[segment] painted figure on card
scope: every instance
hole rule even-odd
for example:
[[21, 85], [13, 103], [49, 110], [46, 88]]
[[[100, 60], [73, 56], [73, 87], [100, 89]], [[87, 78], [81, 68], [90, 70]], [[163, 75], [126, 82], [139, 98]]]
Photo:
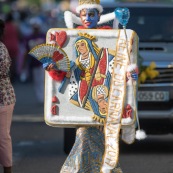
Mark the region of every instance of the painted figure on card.
[[109, 69], [110, 65], [110, 62], [114, 61], [114, 51], [110, 51], [109, 49], [105, 48], [102, 49], [97, 46], [94, 41], [95, 37], [85, 33], [83, 34], [79, 33], [80, 36], [76, 39], [75, 45], [76, 57], [77, 55], [76, 64], [77, 68], [74, 70], [74, 74], [76, 79], [76, 81], [78, 84], [78, 89], [70, 99], [71, 102], [76, 105], [92, 111], [94, 112], [93, 119], [102, 122], [104, 121], [106, 114], [99, 111], [99, 106], [97, 101], [92, 98], [92, 91], [95, 86], [101, 86], [101, 85], [105, 86], [109, 91], [110, 85], [111, 74]]

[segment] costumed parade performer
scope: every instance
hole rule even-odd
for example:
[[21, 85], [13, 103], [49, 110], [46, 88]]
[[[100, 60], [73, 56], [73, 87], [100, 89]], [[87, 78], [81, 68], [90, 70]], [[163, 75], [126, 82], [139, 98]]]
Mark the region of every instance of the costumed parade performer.
[[[110, 51], [105, 49], [103, 50], [102, 57], [98, 57], [100, 50], [95, 44], [92, 50], [90, 45], [94, 45], [93, 44], [92, 40], [83, 35], [78, 37], [75, 44], [77, 55], [76, 64], [78, 68], [73, 72], [76, 74], [75, 77], [78, 77], [79, 89], [71, 98], [70, 101], [78, 106], [83, 107], [87, 109], [92, 109], [94, 113], [95, 120], [99, 120], [100, 122], [104, 122], [107, 112], [107, 104], [108, 104], [106, 100], [108, 96], [107, 91], [110, 86], [110, 79], [111, 75], [109, 71], [106, 71], [106, 67], [113, 58], [113, 52]], [[76, 133], [76, 139], [73, 147], [62, 168], [61, 173], [69, 172], [94, 173], [100, 173], [103, 161], [102, 160], [105, 148], [105, 144], [104, 135], [103, 131], [97, 127], [78, 127]], [[99, 27], [97, 22], [104, 22], [100, 20], [103, 9], [101, 5], [99, 0], [95, 1], [91, 0], [89, 1], [81, 0], [76, 10], [80, 17], [83, 26], [79, 26], [76, 28], [83, 29], [112, 29], [108, 26]], [[113, 169], [107, 172], [121, 173], [122, 171], [118, 162]], [[97, 61], [99, 61], [97, 70], [91, 86], [89, 84], [91, 80], [95, 65]], [[71, 21], [69, 21], [69, 15], [74, 16], [70, 12], [66, 12], [65, 17], [67, 26], [71, 27]], [[108, 20], [115, 19], [115, 13], [107, 14]], [[88, 98], [84, 106], [85, 97], [87, 94], [88, 88], [89, 90]], [[101, 102], [96, 106], [95, 102]], [[137, 79], [136, 73], [134, 79]], [[94, 99], [90, 99], [91, 96]], [[100, 58], [100, 60], [97, 59]]]
[[[112, 13], [101, 15], [103, 8], [100, 4], [100, 0], [79, 0], [79, 4], [76, 9], [79, 17], [68, 11], [65, 12], [65, 22], [68, 29], [50, 30], [47, 35], [48, 44], [41, 45], [31, 51], [30, 54], [35, 55], [37, 59], [43, 63], [43, 67], [46, 69], [53, 80], [48, 76], [48, 80], [44, 83], [49, 86], [45, 85], [46, 105], [45, 109], [46, 113], [50, 114], [50, 107], [52, 114], [44, 120], [50, 125], [55, 126], [57, 122], [62, 127], [64, 123], [74, 125], [75, 117], [84, 123], [75, 124], [77, 128], [75, 142], [60, 172], [61, 173], [122, 173], [119, 162], [119, 139], [121, 134], [122, 140], [128, 144], [134, 143], [135, 137], [141, 139], [145, 137], [144, 133], [142, 137], [139, 130], [136, 135], [136, 122], [140, 130], [137, 112], [136, 97], [138, 70], [136, 56], [138, 51], [136, 47], [138, 40], [134, 32], [126, 33], [126, 25], [129, 19], [129, 10], [126, 8], [118, 8]], [[103, 24], [113, 20], [113, 28], [118, 28], [119, 22], [123, 27], [124, 31], [116, 29], [111, 32], [112, 28]], [[65, 83], [67, 78], [69, 78], [69, 90], [64, 90]], [[57, 112], [56, 95], [60, 101], [59, 113]], [[106, 46], [111, 47], [111, 37], [116, 38], [112, 41], [115, 45], [114, 49], [104, 47]], [[57, 85], [54, 81], [62, 81], [58, 90], [60, 94], [57, 93]], [[69, 94], [69, 105], [63, 96], [67, 93]], [[85, 116], [89, 111], [93, 115], [88, 117]], [[76, 30], [72, 29], [75, 24], [79, 25]], [[102, 37], [102, 41], [98, 42], [100, 34]], [[48, 50], [49, 54], [41, 55]], [[71, 114], [67, 118], [63, 114]], [[58, 46], [53, 46], [54, 43], [58, 43]], [[53, 101], [50, 103], [51, 97], [53, 97]], [[80, 111], [84, 115], [78, 115]], [[98, 43], [105, 46], [101, 47]], [[107, 46], [104, 42], [109, 43]], [[64, 106], [66, 104], [69, 106]]]

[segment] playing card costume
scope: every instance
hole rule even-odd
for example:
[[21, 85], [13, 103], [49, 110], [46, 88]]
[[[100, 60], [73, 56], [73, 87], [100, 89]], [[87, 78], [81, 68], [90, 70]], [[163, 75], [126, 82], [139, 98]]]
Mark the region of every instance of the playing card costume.
[[[77, 57], [76, 62], [77, 67], [74, 71], [74, 75], [78, 84], [78, 90], [70, 99], [71, 102], [76, 105], [93, 111], [94, 112], [93, 119], [100, 122], [104, 123], [106, 116], [108, 112], [108, 91], [110, 90], [111, 74], [109, 70], [109, 64], [115, 57], [115, 52], [112, 51], [112, 55], [107, 49], [103, 49], [101, 54], [99, 58], [99, 53], [101, 50], [98, 46], [92, 43], [92, 39], [87, 37], [89, 35], [82, 35], [76, 39], [75, 45]], [[105, 172], [114, 172], [118, 173], [122, 172], [122, 171], [117, 162], [113, 168], [102, 169], [103, 165], [103, 157], [105, 146], [105, 137], [102, 131], [101, 131], [96, 127], [79, 127], [77, 130], [75, 143], [71, 151], [62, 168], [61, 172], [79, 172], [98, 173], [102, 171]], [[77, 8], [77, 12], [80, 13], [80, 10], [87, 8], [95, 8], [100, 12], [104, 9], [99, 5], [99, 1], [95, 2], [91, 1], [80, 1], [79, 4], [81, 4]], [[82, 59], [82, 53], [84, 54], [86, 53], [81, 51], [84, 49], [79, 50], [81, 49], [76, 46], [80, 46], [80, 43], [86, 46], [86, 50], [89, 50], [88, 57]], [[98, 103], [98, 99], [100, 99], [99, 101], [103, 103], [102, 109], [99, 109], [101, 104]], [[85, 97], [87, 97], [87, 101], [85, 103]], [[81, 26], [78, 28], [82, 28]]]
[[[38, 47], [30, 52], [36, 58], [43, 63], [43, 66], [46, 70], [50, 68], [50, 64], [54, 66], [54, 70], [46, 71], [45, 90], [45, 120], [47, 124], [56, 127], [73, 127], [77, 128], [76, 135], [76, 139], [74, 145], [61, 170], [61, 173], [69, 173], [73, 172], [80, 173], [121, 173], [122, 171], [119, 165], [119, 139], [121, 135], [122, 140], [129, 144], [134, 142], [136, 135], [136, 122], [139, 124], [137, 112], [136, 98], [138, 69], [137, 65], [138, 47], [138, 38], [135, 32], [131, 30], [126, 31], [125, 26], [129, 18], [128, 9], [117, 9], [113, 12], [105, 15], [100, 15], [103, 10], [99, 0], [81, 0], [76, 10], [79, 14], [80, 18], [69, 11], [65, 12], [65, 21], [68, 29], [60, 28], [50, 29], [47, 33], [46, 44], [41, 48], [49, 52], [48, 44], [52, 46], [54, 51], [48, 54], [39, 54]], [[119, 21], [125, 29], [112, 29], [108, 26], [99, 26], [110, 20], [114, 20], [114, 27], [118, 26]], [[136, 136], [140, 139], [146, 136], [141, 134], [139, 130]], [[72, 29], [75, 23], [77, 25], [76, 29]], [[56, 76], [61, 76], [59, 81]], [[99, 129], [104, 126], [104, 131]]]

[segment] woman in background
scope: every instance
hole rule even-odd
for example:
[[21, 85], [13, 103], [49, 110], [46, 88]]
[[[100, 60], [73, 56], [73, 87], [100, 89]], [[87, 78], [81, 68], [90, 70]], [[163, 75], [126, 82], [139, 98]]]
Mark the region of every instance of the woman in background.
[[11, 60], [10, 73], [11, 71], [10, 77], [12, 84], [17, 78], [17, 62], [19, 54], [19, 36], [18, 27], [16, 23], [15, 24], [14, 15], [12, 12], [9, 12], [6, 17], [5, 24], [5, 31], [3, 35], [3, 42], [6, 47], [8, 50]]
[[[4, 169], [4, 173], [12, 173], [12, 142], [10, 132], [13, 111], [16, 100], [14, 90], [12, 85], [10, 81], [10, 72], [11, 60], [7, 49], [5, 45], [0, 41], [0, 165], [2, 165]], [[5, 27], [5, 23], [0, 18], [0, 40], [2, 39], [3, 33]]]

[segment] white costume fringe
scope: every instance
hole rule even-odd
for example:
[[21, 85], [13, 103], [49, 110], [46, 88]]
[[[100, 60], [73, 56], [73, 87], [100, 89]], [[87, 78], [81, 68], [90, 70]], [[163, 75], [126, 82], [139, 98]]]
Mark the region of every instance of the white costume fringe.
[[136, 139], [141, 140], [145, 139], [147, 136], [145, 132], [146, 131], [141, 130], [137, 130], [136, 133]]
[[[81, 19], [73, 13], [69, 11], [65, 11], [64, 13], [64, 17], [65, 23], [67, 28], [74, 28], [74, 24], [81, 25], [82, 25]], [[113, 28], [118, 28], [119, 23], [118, 20], [117, 20], [114, 12], [106, 14], [100, 16], [100, 22], [99, 20], [98, 25], [100, 25], [108, 22], [112, 20], [114, 20], [113, 24]]]

